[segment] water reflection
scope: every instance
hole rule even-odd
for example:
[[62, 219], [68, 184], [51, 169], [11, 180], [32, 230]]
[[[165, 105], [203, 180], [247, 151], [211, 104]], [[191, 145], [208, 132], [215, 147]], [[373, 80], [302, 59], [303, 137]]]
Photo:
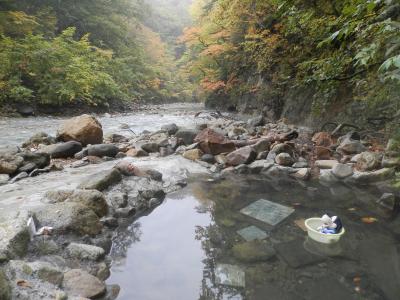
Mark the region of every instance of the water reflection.
[[[331, 188], [319, 186], [303, 186], [294, 181], [266, 181], [255, 177], [235, 178], [211, 182], [204, 178], [197, 178], [183, 190], [168, 196], [167, 201], [148, 216], [140, 219], [139, 239], [130, 239], [131, 245], [121, 246], [123, 253], [127, 248], [126, 261], [114, 265], [110, 283], [119, 283], [122, 288], [120, 299], [175, 299], [212, 300], [235, 299], [266, 300], [296, 299], [398, 299], [400, 274], [399, 241], [395, 231], [400, 221], [384, 219], [375, 214], [374, 204], [378, 193], [373, 189], [360, 191], [343, 186]], [[328, 211], [340, 215], [346, 227], [347, 234], [339, 244], [328, 246], [321, 245], [309, 240], [297, 221], [313, 216], [319, 216]], [[242, 214], [239, 210], [259, 199], [266, 199], [295, 209], [294, 213], [275, 227]], [[220, 264], [236, 266], [245, 272], [245, 288], [236, 288], [217, 284], [216, 269]], [[269, 234], [263, 242], [248, 242], [236, 232], [253, 225]], [[365, 224], [360, 221], [362, 216], [376, 216], [380, 221], [374, 224]], [[122, 235], [117, 239], [127, 239]], [[264, 250], [270, 253], [265, 256]]]

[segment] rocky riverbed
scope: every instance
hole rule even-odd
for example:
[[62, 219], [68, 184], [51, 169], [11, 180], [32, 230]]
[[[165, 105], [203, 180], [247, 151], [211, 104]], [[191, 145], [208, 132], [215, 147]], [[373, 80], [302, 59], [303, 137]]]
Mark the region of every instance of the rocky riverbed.
[[[33, 127], [41, 130], [17, 145], [12, 142], [0, 149], [0, 190], [2, 197], [0, 204], [0, 237], [2, 241], [0, 248], [0, 299], [116, 299], [120, 289], [117, 282], [113, 284], [106, 283], [114, 258], [112, 249], [130, 239], [128, 227], [144, 214], [148, 214], [161, 203], [169, 193], [179, 191], [197, 176], [211, 183], [227, 182], [232, 184], [232, 191], [238, 179], [271, 185], [283, 193], [294, 185], [311, 198], [319, 186], [335, 192], [330, 198], [348, 198], [349, 191], [358, 191], [361, 204], [385, 220], [394, 220], [399, 207], [397, 191], [391, 186], [400, 165], [400, 147], [391, 139], [383, 144], [353, 131], [333, 133], [317, 131], [280, 122], [271, 122], [259, 116], [246, 119], [204, 111], [199, 107], [194, 110], [179, 106], [170, 107], [146, 120], [147, 124], [140, 126], [132, 116], [104, 116], [98, 118], [86, 115], [64, 120], [58, 120], [46, 130], [36, 123]], [[230, 249], [238, 259], [246, 262], [250, 251], [263, 262], [275, 256], [276, 252], [287, 257], [287, 246], [250, 244], [234, 245], [229, 241]], [[12, 120], [7, 135], [22, 120]], [[235, 228], [230, 216], [222, 224]], [[362, 190], [374, 190], [374, 197], [367, 197]], [[364, 221], [372, 224], [378, 218], [369, 216]], [[376, 293], [369, 291], [366, 299], [375, 299]], [[224, 192], [214, 197], [231, 197]], [[218, 271], [232, 269], [229, 264]], [[296, 208], [296, 203], [285, 203]], [[387, 299], [394, 299], [389, 292]], [[26, 226], [29, 219], [32, 226]], [[400, 233], [391, 227], [395, 234]]]

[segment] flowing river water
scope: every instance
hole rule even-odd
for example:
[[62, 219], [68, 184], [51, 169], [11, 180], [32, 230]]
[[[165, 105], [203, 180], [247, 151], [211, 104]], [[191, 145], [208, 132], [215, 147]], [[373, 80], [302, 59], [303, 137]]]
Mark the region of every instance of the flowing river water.
[[[120, 300], [192, 300], [237, 299], [261, 300], [310, 299], [381, 299], [400, 300], [400, 223], [398, 219], [389, 219], [380, 214], [375, 204], [381, 193], [377, 188], [357, 188], [342, 185], [327, 187], [311, 182], [306, 184], [286, 179], [268, 179], [246, 175], [240, 175], [223, 179], [213, 177], [206, 168], [176, 156], [162, 158], [148, 158], [138, 159], [137, 164], [152, 167], [162, 172], [165, 178], [185, 174], [188, 178], [188, 187], [167, 195], [165, 201], [151, 212], [124, 226], [117, 229], [110, 255], [112, 260], [111, 276], [106, 283], [121, 285]], [[41, 205], [39, 200], [45, 190], [63, 187], [76, 187], [83, 177], [114, 165], [116, 161], [51, 173], [0, 187], [0, 221], [10, 210]], [[164, 106], [152, 114], [142, 113], [100, 117], [105, 132], [121, 133], [120, 124], [125, 122], [137, 133], [146, 130], [158, 130], [162, 125], [174, 122], [180, 126], [193, 127], [197, 121], [189, 111], [199, 111], [201, 107], [190, 107], [183, 105]], [[301, 226], [305, 218], [321, 215], [328, 211], [340, 215], [347, 233], [340, 243], [333, 247], [324, 247], [309, 240]], [[0, 120], [0, 143], [17, 145], [36, 132], [43, 131], [53, 134], [62, 119], [39, 118]], [[293, 213], [277, 225], [273, 226], [244, 214], [241, 210], [261, 198], [293, 209]], [[254, 226], [265, 233], [263, 242], [246, 243], [238, 231]], [[267, 256], [256, 249], [261, 246], [276, 249]], [[361, 221], [363, 217], [374, 217], [378, 222], [367, 224]]]

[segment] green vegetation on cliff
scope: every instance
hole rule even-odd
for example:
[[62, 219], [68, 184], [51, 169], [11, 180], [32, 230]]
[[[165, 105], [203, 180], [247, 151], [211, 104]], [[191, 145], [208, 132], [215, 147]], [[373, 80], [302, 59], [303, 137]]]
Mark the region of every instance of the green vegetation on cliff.
[[[290, 110], [297, 105], [309, 107], [309, 111], [319, 115], [333, 115], [342, 113], [349, 107], [360, 104], [370, 107], [365, 116], [370, 112], [374, 115], [386, 113], [385, 117], [389, 118], [400, 109], [400, 2], [396, 0], [335, 0], [331, 1], [281, 0], [195, 0], [192, 9], [195, 25], [186, 29], [181, 39], [187, 49], [183, 60], [190, 79], [199, 84], [198, 94], [211, 105], [230, 106], [242, 106], [249, 102], [263, 107], [278, 118], [288, 105]], [[377, 106], [382, 112], [376, 111]]]

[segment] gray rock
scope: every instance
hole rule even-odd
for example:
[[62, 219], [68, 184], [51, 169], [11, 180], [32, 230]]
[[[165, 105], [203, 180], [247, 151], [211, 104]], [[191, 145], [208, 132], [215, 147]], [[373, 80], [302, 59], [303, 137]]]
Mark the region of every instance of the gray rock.
[[129, 140], [128, 138], [122, 135], [113, 133], [114, 134], [108, 134], [105, 138], [105, 140], [111, 143], [121, 143], [128, 142]]
[[170, 123], [172, 124], [163, 125], [161, 128], [161, 130], [166, 131], [169, 135], [173, 135], [176, 134], [176, 133], [179, 129], [177, 125], [174, 123]]
[[0, 262], [6, 261], [11, 259], [24, 256], [26, 253], [30, 239], [30, 236], [26, 225], [29, 217], [27, 213], [22, 211], [23, 212], [14, 212], [8, 213], [8, 217], [4, 222], [0, 223]]
[[232, 166], [237, 166], [243, 164], [248, 164], [254, 161], [257, 155], [256, 151], [250, 146], [246, 146], [242, 148], [240, 148], [230, 153], [226, 156], [227, 161], [227, 165], [228, 164]]
[[251, 171], [252, 174], [258, 174], [262, 172], [262, 171], [266, 171], [274, 165], [274, 162], [270, 160], [258, 160], [256, 161], [255, 161], [249, 165], [248, 166]]
[[40, 152], [49, 154], [51, 158], [65, 158], [74, 157], [74, 155], [82, 150], [82, 146], [81, 143], [74, 141], [70, 141], [68, 142], [59, 144], [51, 145], [41, 149]]
[[179, 129], [175, 134], [176, 137], [183, 140], [183, 141], [185, 145], [189, 145], [193, 144], [195, 138], [198, 132], [199, 131], [187, 129]]
[[311, 172], [309, 168], [301, 168], [295, 173], [289, 175], [292, 177], [301, 180], [306, 180], [310, 179], [311, 175]]
[[28, 163], [24, 165], [18, 169], [19, 174], [20, 173], [22, 172], [29, 173], [35, 169], [36, 169], [36, 164], [32, 163]]
[[253, 149], [259, 154], [265, 151], [268, 151], [270, 147], [270, 143], [267, 139], [263, 139], [259, 141], [254, 145], [253, 144]]
[[159, 150], [161, 157], [165, 157], [171, 155], [175, 153], [174, 149], [170, 146], [169, 145], [165, 147], [160, 147]]
[[97, 190], [75, 190], [72, 195], [70, 195], [66, 201], [76, 202], [84, 205], [88, 207], [94, 211], [99, 217], [102, 217], [106, 215], [108, 211], [108, 207], [107, 203], [103, 194]]
[[381, 158], [379, 154], [372, 152], [362, 152], [357, 159], [356, 168], [361, 171], [371, 171], [376, 169], [380, 167], [381, 165]]
[[154, 153], [159, 151], [159, 145], [158, 143], [150, 142], [151, 143], [146, 143], [142, 145], [141, 144], [141, 148], [145, 151], [149, 153]]
[[95, 189], [101, 191], [105, 190], [109, 187], [118, 183], [122, 180], [122, 176], [120, 172], [115, 168], [110, 169], [112, 170], [103, 171], [95, 174], [89, 177], [85, 180], [79, 185], [79, 188], [84, 189]]
[[395, 170], [391, 168], [384, 168], [376, 171], [366, 172], [356, 172], [350, 177], [346, 178], [346, 182], [350, 184], [354, 183], [357, 184], [367, 184], [375, 182], [384, 181], [393, 178], [395, 175]]
[[321, 169], [331, 169], [335, 167], [339, 162], [336, 160], [319, 160], [315, 161], [315, 166]]
[[8, 183], [8, 182], [10, 178], [11, 177], [7, 174], [0, 174], [0, 186]]
[[83, 159], [83, 158], [88, 156], [88, 149], [83, 149], [83, 150], [75, 154], [74, 157], [76, 159]]
[[399, 201], [398, 201], [393, 193], [384, 193], [377, 201], [377, 203], [381, 208], [390, 213], [392, 213], [396, 211], [399, 207]]
[[97, 234], [102, 230], [102, 226], [97, 215], [88, 207], [78, 203], [72, 202], [65, 202], [48, 205], [36, 211], [35, 215], [41, 226], [52, 226], [57, 234], [70, 231], [81, 234], [86, 234], [93, 235]]
[[165, 197], [165, 192], [161, 189], [147, 189], [149, 190], [139, 191], [139, 194], [145, 199], [149, 200], [153, 198], [162, 199]]
[[23, 165], [25, 165], [29, 163], [34, 163], [38, 169], [44, 168], [50, 164], [50, 155], [46, 153], [41, 153], [37, 152], [35, 153], [27, 151], [23, 151], [25, 152], [18, 153], [17, 156], [22, 157], [24, 160]]
[[201, 160], [210, 164], [211, 164], [215, 163], [215, 159], [213, 155], [211, 154], [205, 154], [201, 156]]
[[116, 192], [109, 194], [107, 198], [112, 207], [117, 208], [122, 208], [127, 206], [128, 202], [128, 195], [125, 193]]
[[87, 298], [92, 299], [100, 297], [106, 293], [106, 287], [104, 283], [94, 276], [81, 269], [74, 269], [69, 271], [64, 274], [64, 278], [63, 285], [68, 294], [74, 296], [78, 296]]
[[58, 286], [61, 285], [64, 276], [62, 271], [50, 263], [48, 262], [47, 262], [38, 261], [27, 264], [31, 271], [32, 271], [32, 275], [43, 281], [46, 281]]
[[127, 218], [134, 215], [136, 212], [136, 208], [128, 206], [128, 207], [121, 208], [117, 208], [114, 213], [115, 217], [123, 218]]
[[8, 279], [3, 270], [0, 269], [0, 299], [5, 300], [11, 300], [11, 286]]
[[72, 190], [50, 190], [45, 193], [44, 197], [46, 198], [42, 199], [42, 202], [54, 204], [55, 203], [63, 202], [67, 199], [72, 195], [74, 191]]
[[25, 148], [32, 147], [32, 146], [41, 144], [44, 145], [49, 145], [57, 143], [55, 137], [50, 136], [46, 133], [42, 132], [38, 132], [40, 133], [35, 134], [28, 140], [22, 144], [22, 147]]
[[339, 180], [334, 174], [333, 176], [332, 170], [320, 170], [319, 181], [322, 183], [320, 184], [329, 185], [327, 186], [332, 185], [338, 182], [339, 182]]
[[282, 152], [284, 153], [279, 153], [275, 158], [275, 162], [280, 165], [285, 166], [289, 166], [293, 165], [294, 161], [290, 154], [286, 153]]
[[67, 251], [70, 257], [78, 259], [96, 261], [104, 257], [105, 253], [104, 249], [96, 246], [84, 244], [72, 243], [67, 247]]
[[96, 277], [103, 281], [105, 281], [111, 274], [110, 270], [106, 263], [102, 262], [98, 264], [97, 267]]
[[29, 175], [27, 172], [22, 172], [20, 173], [16, 176], [10, 180], [10, 183], [14, 183], [30, 176]]
[[352, 175], [353, 173], [353, 168], [350, 166], [346, 164], [341, 164], [339, 163], [335, 165], [332, 170], [332, 174], [336, 176], [337, 178], [342, 179], [343, 179]]
[[111, 157], [115, 157], [119, 151], [119, 148], [116, 146], [112, 144], [99, 144], [97, 145], [93, 145], [88, 147], [88, 155], [90, 156], [105, 157], [103, 156]]
[[119, 226], [118, 219], [117, 219], [114, 217], [107, 217], [102, 219], [101, 218], [101, 223], [105, 226], [107, 226], [109, 228], [115, 228]]
[[295, 163], [291, 166], [294, 168], [308, 168], [308, 162], [306, 161], [299, 161]]
[[366, 150], [366, 147], [358, 140], [353, 139], [350, 137], [346, 137], [344, 138], [343, 138], [340, 144], [337, 149], [338, 152], [345, 154], [355, 154], [360, 153]]
[[122, 152], [118, 152], [116, 156], [114, 157], [117, 159], [121, 159], [126, 157], [128, 155], [126, 153]]
[[105, 300], [113, 300], [117, 299], [120, 291], [120, 286], [116, 284], [111, 284], [113, 285], [107, 285], [107, 291], [105, 297], [104, 295]]

